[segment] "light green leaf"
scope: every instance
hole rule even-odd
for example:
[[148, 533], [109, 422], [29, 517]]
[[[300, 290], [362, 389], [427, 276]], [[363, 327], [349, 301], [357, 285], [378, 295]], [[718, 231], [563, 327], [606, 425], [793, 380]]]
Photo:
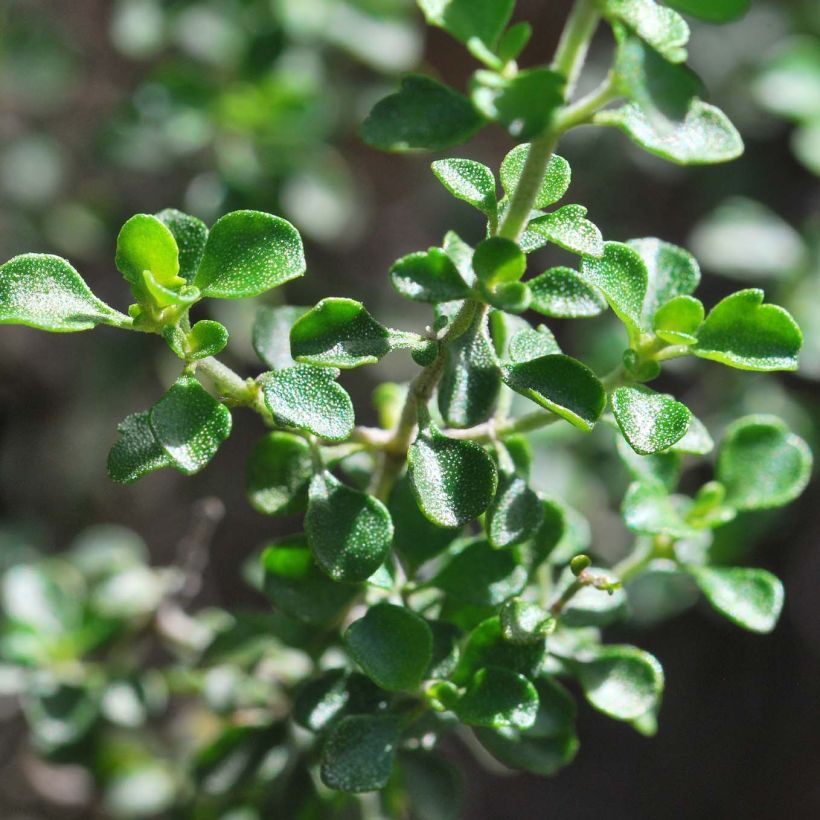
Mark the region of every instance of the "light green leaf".
[[431, 166], [434, 174], [449, 192], [455, 197], [470, 204], [492, 218], [496, 212], [496, 181], [491, 169], [481, 163], [467, 159], [450, 158], [433, 162]]
[[136, 296], [143, 287], [143, 273], [148, 270], [157, 284], [165, 288], [176, 289], [186, 284], [185, 280], [179, 275], [180, 267], [178, 247], [172, 231], [157, 217], [145, 214], [137, 214], [129, 219], [123, 226], [118, 236], [115, 262], [118, 269], [133, 287]]
[[309, 365], [297, 365], [286, 369], [261, 375], [258, 380], [261, 386], [265, 404], [279, 424], [289, 426], [312, 433], [318, 437], [332, 441], [342, 441], [349, 437], [355, 422], [354, 410], [351, 399], [343, 387], [336, 382], [339, 371], [333, 368], [316, 367]]
[[470, 441], [447, 438], [430, 423], [422, 426], [408, 454], [408, 473], [420, 510], [432, 521], [442, 527], [452, 527], [469, 523], [487, 510], [495, 495], [497, 484], [497, 470], [491, 458], [482, 447]]
[[811, 451], [803, 440], [791, 432], [783, 421], [774, 416], [758, 415], [738, 419], [727, 430], [719, 452], [716, 475], [718, 479], [727, 489], [727, 503], [741, 510], [765, 509], [782, 506], [791, 502], [803, 492], [811, 476], [812, 462]]
[[600, 257], [604, 252], [604, 244], [600, 230], [590, 221], [586, 219], [587, 209], [579, 205], [565, 205], [555, 211], [536, 218], [529, 222], [520, 242], [523, 250], [529, 253], [551, 242], [577, 255]]
[[810, 123], [820, 118], [820, 52], [815, 36], [802, 36], [787, 40], [776, 47], [774, 53], [766, 58], [764, 66], [754, 81], [753, 88], [755, 97], [765, 108], [781, 117], [798, 122]]
[[192, 283], [200, 264], [208, 236], [208, 229], [202, 221], [194, 217], [174, 209], [168, 208], [155, 215], [170, 231], [174, 238], [178, 249], [179, 269], [179, 274], [188, 284]]
[[323, 747], [320, 770], [322, 782], [329, 788], [350, 793], [359, 793], [379, 790], [385, 787], [390, 777], [399, 740], [399, 720], [391, 716], [353, 715], [344, 718], [332, 728]]
[[509, 78], [488, 70], [477, 71], [473, 76], [470, 89], [472, 103], [487, 119], [500, 123], [516, 140], [529, 140], [542, 134], [550, 123], [556, 110], [562, 105], [565, 79], [558, 73], [546, 68], [536, 68], [521, 71]]
[[618, 453], [633, 479], [640, 482], [660, 482], [668, 492], [673, 492], [677, 487], [680, 477], [682, 461], [682, 455], [674, 449], [666, 452], [646, 456], [638, 455], [623, 437], [618, 437], [616, 443]]
[[625, 386], [616, 389], [612, 394], [611, 403], [615, 418], [624, 436], [635, 452], [641, 455], [649, 455], [666, 450], [680, 440], [685, 434], [689, 425], [691, 414], [687, 407], [669, 395], [657, 393], [643, 386]]
[[694, 297], [684, 295], [675, 297], [659, 308], [655, 313], [652, 325], [654, 331], [659, 338], [671, 345], [689, 345], [697, 343], [697, 332], [703, 322], [705, 311], [702, 303]]
[[579, 361], [563, 354], [554, 354], [518, 364], [502, 366], [502, 377], [508, 386], [583, 430], [590, 432], [606, 406], [606, 393], [600, 382], [592, 371]]
[[560, 353], [560, 348], [551, 331], [544, 325], [539, 325], [537, 329], [528, 328], [520, 331], [513, 336], [509, 345], [509, 358], [514, 363], [527, 362], [548, 355]]
[[501, 609], [499, 617], [504, 640], [513, 644], [526, 645], [540, 643], [550, 634], [554, 631], [557, 623], [550, 613], [533, 603], [520, 598], [515, 598], [506, 602]]
[[113, 481], [124, 484], [129, 484], [156, 470], [173, 465], [172, 461], [156, 439], [149, 423], [149, 412], [143, 412], [128, 416], [117, 426], [118, 438], [108, 455], [107, 468], [108, 475]]
[[468, 724], [492, 728], [510, 727], [520, 729], [530, 728], [535, 722], [538, 708], [538, 694], [531, 682], [522, 675], [500, 667], [489, 667], [478, 671], [457, 703], [454, 710], [461, 721]]
[[363, 617], [353, 622], [344, 634], [344, 642], [353, 659], [357, 662], [367, 676], [382, 688], [390, 691], [415, 690], [421, 682], [432, 658], [432, 633], [426, 622], [406, 607], [383, 603], [371, 607]]
[[714, 447], [714, 443], [709, 432], [703, 423], [697, 417], [692, 416], [686, 433], [676, 444], [672, 446], [671, 451], [674, 452], [695, 455], [706, 455], [712, 451]]
[[362, 137], [368, 145], [385, 151], [444, 150], [468, 140], [484, 125], [484, 120], [473, 108], [468, 99], [453, 89], [423, 75], [408, 75], [402, 79], [400, 90], [377, 103], [362, 126]]
[[655, 238], [631, 239], [627, 244], [640, 255], [647, 269], [648, 279], [647, 290], [643, 307], [643, 326], [647, 328], [652, 326], [652, 320], [659, 308], [676, 297], [693, 293], [700, 282], [700, 270], [697, 262], [691, 254], [682, 248]]
[[[571, 181], [571, 170], [568, 162], [562, 157], [556, 154], [552, 154], [549, 160], [545, 177], [533, 204], [536, 209], [544, 208], [555, 203], [563, 197], [568, 189]], [[501, 166], [500, 173], [503, 190], [508, 197], [512, 196], [520, 181], [530, 150], [530, 144], [521, 144], [512, 149], [505, 157]]]
[[665, 486], [658, 480], [643, 480], [631, 484], [622, 502], [622, 513], [626, 526], [633, 531], [650, 535], [666, 535], [672, 538], [685, 538], [697, 536], [697, 532], [685, 522], [681, 514], [670, 497]]
[[242, 210], [227, 214], [219, 219], [211, 229], [194, 283], [205, 296], [213, 298], [238, 299], [257, 295], [303, 275], [306, 269], [302, 240], [297, 230], [288, 222], [282, 218], [258, 211]]
[[473, 269], [479, 281], [490, 286], [518, 282], [526, 270], [526, 258], [516, 242], [502, 237], [494, 236], [485, 240], [478, 245], [474, 253], [472, 263]]
[[597, 709], [612, 718], [627, 721], [639, 718], [658, 704], [664, 687], [663, 671], [657, 659], [648, 653], [631, 646], [611, 646], [600, 647], [591, 657], [580, 662], [574, 662], [573, 666], [585, 695], [590, 703]]
[[667, 4], [683, 12], [712, 23], [723, 23], [731, 21], [745, 14], [751, 4], [751, 0], [667, 0]]
[[656, 50], [666, 59], [673, 63], [685, 62], [687, 56], [686, 45], [689, 39], [689, 28], [686, 22], [678, 13], [651, 0], [605, 0], [605, 13], [622, 21], [642, 39]]
[[475, 37], [488, 49], [494, 49], [512, 14], [516, 0], [416, 0], [428, 23], [442, 28], [462, 43], [467, 44]]
[[157, 441], [171, 461], [173, 466], [185, 475], [191, 475], [203, 469], [215, 454], [219, 446], [230, 435], [232, 423], [229, 409], [212, 397], [195, 378], [183, 375], [151, 409], [149, 415], [150, 427]]
[[185, 332], [180, 325], [168, 325], [163, 328], [162, 334], [171, 349], [180, 358], [188, 362], [196, 361], [216, 355], [226, 347], [229, 337], [227, 329], [221, 323], [210, 320], [201, 320], [193, 325], [189, 331]]
[[765, 633], [771, 632], [776, 625], [783, 607], [784, 597], [783, 585], [778, 578], [765, 570], [748, 568], [720, 568], [691, 566], [687, 568], [710, 603], [717, 611], [739, 626], [752, 632]]
[[275, 431], [266, 434], [254, 446], [248, 459], [246, 470], [246, 491], [251, 504], [258, 512], [268, 515], [290, 515], [302, 512], [306, 506], [308, 485], [312, 476], [312, 462], [310, 448], [304, 438], [284, 432]]
[[269, 369], [276, 370], [286, 368], [296, 363], [291, 355], [290, 334], [293, 325], [309, 308], [284, 305], [271, 306], [263, 305], [257, 311], [254, 321], [252, 336], [253, 347], [259, 358]]
[[583, 318], [597, 316], [606, 309], [607, 303], [598, 289], [586, 283], [576, 271], [566, 267], [555, 267], [527, 282], [532, 294], [531, 309], [550, 317], [559, 318]]
[[498, 44], [496, 52], [501, 63], [505, 65], [509, 62], [517, 59], [530, 40], [533, 32], [532, 24], [525, 22], [520, 22], [511, 26], [502, 36]]
[[15, 257], [0, 267], [0, 324], [20, 324], [52, 332], [70, 332], [88, 330], [99, 324], [118, 326], [129, 326], [132, 320], [96, 298], [75, 269], [65, 260], [55, 256], [40, 254], [27, 254]]
[[497, 548], [503, 548], [522, 543], [532, 537], [542, 524], [544, 517], [543, 505], [540, 499], [523, 478], [513, 474], [501, 474], [496, 496], [487, 513], [486, 530], [490, 543]]
[[708, 314], [697, 335], [697, 342], [692, 348], [692, 352], [699, 357], [714, 360], [738, 369], [758, 371], [794, 370], [798, 367], [798, 357], [803, 341], [802, 333], [791, 315], [783, 308], [770, 304], [763, 304], [764, 292], [758, 289], [747, 289], [735, 293], [722, 300]]
[[585, 257], [582, 262], [580, 276], [586, 283], [599, 289], [603, 294], [612, 309], [626, 326], [631, 336], [638, 334], [641, 330], [643, 306], [648, 286], [648, 275], [646, 266], [638, 253], [627, 245], [615, 242], [606, 242], [602, 258]]
[[335, 581], [364, 582], [381, 566], [388, 554], [393, 536], [393, 525], [388, 511], [382, 503], [373, 497], [344, 485], [326, 471], [314, 476], [309, 487], [309, 499], [305, 525], [308, 541], [319, 566]]
[[390, 269], [391, 282], [400, 295], [418, 301], [436, 303], [465, 299], [470, 296], [471, 290], [448, 253], [444, 250], [437, 248], [431, 248], [426, 252], [416, 252], [401, 258]]

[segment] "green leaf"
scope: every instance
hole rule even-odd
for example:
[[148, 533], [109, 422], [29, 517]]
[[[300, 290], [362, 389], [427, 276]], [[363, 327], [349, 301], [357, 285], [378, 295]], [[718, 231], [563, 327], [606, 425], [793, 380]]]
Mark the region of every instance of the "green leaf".
[[602, 258], [585, 257], [582, 262], [580, 276], [586, 283], [599, 289], [615, 313], [626, 326], [631, 336], [639, 333], [642, 325], [642, 312], [648, 286], [648, 275], [646, 266], [637, 252], [627, 245], [615, 242], [605, 242]]
[[542, 524], [544, 517], [543, 505], [538, 497], [523, 478], [513, 474], [502, 474], [495, 499], [487, 512], [486, 529], [489, 540], [493, 547], [503, 548], [522, 543], [532, 537]]
[[640, 482], [660, 482], [668, 492], [672, 492], [677, 488], [680, 477], [682, 460], [680, 452], [675, 449], [661, 453], [646, 456], [638, 455], [627, 442], [624, 438], [618, 437], [617, 442], [618, 453], [633, 479]]
[[[604, 627], [626, 618], [628, 611], [628, 603], [625, 591], [621, 588], [608, 591], [595, 588], [594, 586], [585, 586], [574, 595], [564, 607], [561, 614], [561, 624], [570, 628], [592, 627]], [[558, 589], [566, 589], [576, 578], [569, 567], [561, 575], [557, 585]], [[612, 577], [608, 570], [592, 566], [587, 569], [590, 574]]]
[[527, 582], [528, 572], [517, 550], [496, 550], [484, 539], [479, 539], [471, 542], [446, 564], [430, 583], [461, 602], [491, 606], [497, 606], [522, 591]]
[[381, 566], [388, 554], [393, 534], [393, 527], [389, 512], [382, 503], [375, 498], [344, 485], [327, 471], [314, 475], [309, 488], [309, 498], [305, 527], [310, 546], [319, 565], [332, 579], [353, 582], [365, 581]]
[[538, 694], [533, 685], [527, 678], [510, 670], [498, 667], [490, 667], [478, 671], [457, 703], [454, 710], [461, 721], [472, 725], [493, 728], [510, 727], [520, 729], [530, 728], [535, 722], [538, 708]]
[[687, 296], [695, 291], [701, 279], [698, 263], [690, 253], [682, 248], [655, 238], [631, 239], [627, 244], [639, 254], [647, 268], [648, 280], [642, 318], [644, 327], [651, 327], [653, 318], [660, 307], [676, 297]]
[[655, 313], [653, 321], [653, 329], [656, 335], [664, 341], [672, 345], [689, 345], [697, 343], [697, 332], [703, 322], [705, 313], [703, 305], [698, 299], [690, 296], [683, 295], [675, 297], [659, 308]]
[[171, 466], [172, 461], [155, 437], [149, 422], [149, 411], [127, 416], [117, 427], [118, 439], [108, 454], [107, 469], [108, 475], [113, 481], [124, 484], [130, 484], [156, 470]]
[[335, 381], [340, 372], [334, 368], [316, 367], [309, 365], [298, 365], [259, 376], [265, 404], [278, 423], [306, 431], [329, 441], [343, 441], [348, 438], [354, 427], [355, 419], [352, 401], [344, 388]]
[[791, 315], [784, 309], [775, 305], [763, 304], [764, 292], [758, 289], [747, 289], [735, 293], [725, 298], [710, 311], [697, 334], [697, 342], [691, 351], [699, 357], [714, 360], [738, 369], [758, 371], [794, 370], [798, 367], [798, 357], [803, 341], [802, 333]]
[[685, 434], [688, 428], [691, 416], [689, 409], [669, 395], [657, 393], [643, 386], [625, 386], [616, 389], [612, 394], [611, 403], [615, 418], [624, 436], [632, 448], [640, 455], [649, 455], [666, 450], [680, 440]]
[[151, 409], [149, 415], [150, 427], [157, 441], [175, 468], [187, 476], [202, 470], [215, 454], [220, 445], [230, 435], [232, 423], [229, 409], [212, 397], [195, 378], [183, 375]]
[[352, 657], [370, 679], [382, 688], [390, 691], [415, 690], [421, 682], [432, 658], [432, 633], [426, 622], [419, 616], [405, 607], [383, 603], [371, 607], [363, 617], [353, 622], [344, 634], [344, 642]]
[[374, 791], [384, 788], [389, 780], [399, 739], [399, 722], [395, 717], [386, 716], [353, 715], [345, 717], [332, 728], [323, 748], [320, 771], [322, 782], [329, 788], [351, 793]]
[[751, 0], [667, 0], [668, 5], [683, 12], [712, 23], [723, 23], [731, 21], [744, 15], [751, 4]]
[[696, 417], [692, 416], [686, 433], [671, 449], [672, 452], [682, 453], [694, 455], [706, 455], [712, 451], [714, 447], [714, 443], [707, 429], [701, 421]]
[[591, 431], [606, 406], [606, 393], [601, 383], [592, 371], [579, 361], [563, 354], [552, 354], [518, 364], [502, 366], [502, 377], [509, 387], [585, 431]]
[[310, 448], [304, 438], [284, 432], [275, 431], [267, 434], [254, 445], [248, 460], [246, 470], [246, 491], [251, 504], [258, 512], [268, 515], [281, 516], [296, 514], [303, 511], [307, 502], [307, 490], [312, 474], [312, 462]]
[[689, 39], [689, 28], [686, 22], [678, 13], [651, 0], [606, 0], [605, 12], [624, 23], [649, 45], [659, 52], [663, 57], [673, 63], [685, 62], [687, 56], [686, 45]]
[[693, 567], [687, 568], [710, 603], [717, 611], [742, 628], [759, 633], [769, 633], [774, 629], [782, 610], [784, 599], [783, 585], [778, 578], [765, 570], [748, 568]]
[[315, 733], [325, 730], [340, 718], [348, 714], [358, 714], [377, 711], [385, 695], [369, 679], [358, 673], [350, 673], [343, 669], [331, 669], [300, 685], [296, 693], [292, 712], [294, 721], [304, 728]]
[[497, 485], [497, 472], [494, 462], [481, 446], [470, 441], [446, 438], [431, 423], [422, 427], [408, 454], [408, 473], [419, 507], [426, 517], [439, 526], [452, 527], [465, 524], [475, 519], [487, 509], [494, 498]]
[[221, 323], [210, 320], [202, 320], [194, 324], [187, 333], [178, 325], [168, 325], [163, 328], [163, 336], [171, 349], [178, 357], [186, 361], [196, 361], [216, 355], [226, 347], [229, 336], [227, 329]]
[[40, 254], [25, 254], [14, 258], [0, 266], [0, 324], [20, 324], [52, 332], [70, 332], [88, 330], [99, 324], [126, 326], [131, 325], [131, 320], [96, 298], [75, 269], [65, 260], [55, 256]]
[[586, 219], [587, 210], [583, 205], [564, 205], [555, 211], [536, 218], [529, 222], [521, 239], [521, 247], [528, 254], [550, 242], [570, 252], [585, 256], [601, 257], [604, 252], [604, 244], [600, 230], [590, 221]]
[[453, 196], [475, 207], [489, 217], [494, 217], [496, 213], [496, 181], [491, 169], [481, 163], [468, 159], [451, 158], [433, 162], [431, 167], [436, 177]]
[[438, 303], [468, 298], [472, 291], [465, 281], [448, 253], [444, 250], [437, 248], [431, 248], [426, 252], [416, 252], [401, 258], [390, 269], [391, 282], [398, 293], [406, 298], [421, 302]]
[[294, 227], [284, 219], [260, 211], [242, 210], [227, 214], [219, 219], [211, 229], [194, 283], [205, 296], [213, 298], [238, 299], [257, 295], [303, 275], [306, 267], [301, 237]]
[[448, 425], [459, 428], [467, 428], [487, 420], [494, 410], [501, 387], [501, 377], [499, 367], [488, 332], [488, 322], [485, 313], [478, 311], [467, 331], [447, 346], [445, 363], [437, 395], [439, 411]]
[[520, 331], [513, 336], [509, 345], [509, 358], [514, 363], [524, 363], [548, 355], [560, 353], [560, 348], [551, 331], [544, 325], [539, 325], [537, 329], [528, 328]]
[[558, 73], [546, 68], [534, 68], [520, 71], [510, 78], [492, 71], [484, 70], [477, 71], [473, 76], [470, 89], [473, 104], [486, 118], [502, 125], [516, 140], [527, 140], [540, 136], [549, 125], [555, 112], [563, 103], [565, 79]]
[[586, 697], [592, 706], [612, 718], [627, 721], [639, 718], [658, 704], [664, 685], [663, 671], [657, 660], [650, 654], [631, 646], [606, 646], [599, 649], [588, 659], [573, 662], [573, 667]]
[[727, 503], [741, 510], [768, 509], [788, 504], [802, 493], [811, 477], [812, 457], [810, 449], [802, 439], [790, 431], [783, 421], [774, 416], [756, 415], [738, 419], [727, 430], [719, 452], [716, 475], [727, 491]]
[[587, 284], [576, 271], [566, 267], [555, 267], [528, 281], [532, 296], [530, 308], [549, 317], [560, 318], [583, 318], [597, 316], [606, 309], [607, 303], [598, 289]]
[[458, 40], [466, 45], [475, 37], [488, 49], [493, 50], [509, 21], [515, 5], [515, 0], [417, 0], [419, 6], [424, 14], [428, 24], [441, 27]]
[[347, 607], [360, 592], [359, 587], [352, 584], [337, 583], [328, 578], [318, 567], [303, 535], [296, 535], [278, 541], [264, 550], [260, 559], [264, 574], [263, 590], [275, 607], [289, 617], [310, 624], [327, 624], [333, 621], [343, 609]]
[[642, 480], [634, 483], [629, 487], [622, 503], [622, 513], [626, 526], [633, 531], [651, 535], [666, 535], [672, 538], [683, 538], [692, 537], [697, 533], [685, 521], [673, 502], [661, 481]]
[[194, 217], [174, 209], [168, 208], [155, 215], [170, 231], [174, 238], [178, 249], [179, 267], [179, 276], [188, 283], [192, 283], [200, 264], [208, 236], [208, 229], [202, 221]]
[[525, 645], [542, 643], [545, 638], [554, 631], [557, 623], [550, 613], [533, 603], [520, 598], [515, 598], [506, 602], [502, 608], [499, 615], [502, 633], [504, 640], [513, 644]]
[[254, 321], [252, 336], [253, 347], [261, 361], [270, 369], [277, 370], [293, 366], [295, 362], [291, 355], [290, 334], [292, 326], [308, 309], [303, 307], [295, 307], [286, 305], [270, 306], [263, 305], [258, 309]]
[[[549, 159], [546, 173], [538, 193], [535, 199], [533, 207], [539, 209], [547, 207], [555, 203], [563, 197], [568, 189], [571, 181], [571, 170], [568, 162], [562, 157], [556, 154], [552, 154]], [[530, 144], [521, 144], [512, 149], [505, 157], [501, 165], [500, 174], [502, 186], [507, 198], [512, 196], [520, 181], [530, 150]]]
[[160, 286], [170, 289], [177, 289], [187, 283], [180, 275], [179, 251], [172, 231], [157, 217], [145, 214], [137, 214], [129, 219], [123, 226], [118, 236], [115, 262], [118, 269], [133, 287], [136, 295], [143, 287], [143, 273], [148, 270]]
[[479, 244], [474, 253], [472, 263], [474, 271], [480, 282], [493, 286], [499, 284], [517, 282], [525, 272], [526, 266], [526, 258], [516, 242], [498, 236], [488, 238]]
[[400, 90], [377, 103], [363, 124], [361, 130], [364, 141], [372, 147], [387, 151], [399, 152], [413, 150], [444, 150], [466, 141], [484, 126], [484, 120], [473, 108], [469, 100], [453, 89], [423, 75], [410, 74], [402, 79]]
[[479, 289], [482, 298], [491, 306], [501, 311], [512, 313], [523, 313], [529, 306], [531, 295], [528, 287], [525, 283], [517, 282], [509, 282], [491, 285], [482, 282]]
[[428, 820], [451, 820], [463, 816], [464, 790], [463, 778], [459, 769], [442, 755], [420, 748], [412, 750], [400, 750], [399, 757], [401, 773], [401, 782], [414, 816]]

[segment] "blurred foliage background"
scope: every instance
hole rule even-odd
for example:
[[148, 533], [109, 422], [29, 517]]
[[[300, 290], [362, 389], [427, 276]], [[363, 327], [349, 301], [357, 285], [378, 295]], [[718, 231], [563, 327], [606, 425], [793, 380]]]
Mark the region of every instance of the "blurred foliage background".
[[[425, 32], [411, 0], [7, 0], [0, 12], [0, 260], [29, 249], [69, 256], [100, 298], [123, 309], [129, 296], [112, 263], [116, 230], [131, 213], [177, 206], [210, 221], [226, 210], [247, 207], [280, 213], [296, 224], [308, 241], [309, 276], [287, 287], [289, 302], [308, 305], [329, 294], [360, 298], [389, 325], [418, 329], [430, 320], [423, 309], [397, 304], [385, 274], [395, 257], [437, 243], [448, 227], [476, 240], [482, 224], [443, 193], [427, 169], [431, 156], [380, 156], [357, 141], [357, 123], [400, 74], [423, 64], [457, 86], [472, 67], [442, 32]], [[76, 334], [59, 341], [25, 328], [4, 328], [0, 348], [0, 564], [4, 618], [0, 650], [0, 810], [2, 818], [161, 816], [192, 787], [177, 773], [219, 734], [221, 716], [276, 703], [275, 677], [295, 661], [285, 646], [251, 646], [251, 659], [267, 658], [263, 669], [224, 651], [193, 681], [179, 671], [192, 653], [228, 627], [227, 611], [243, 608], [247, 634], [258, 639], [270, 610], [243, 577], [243, 563], [288, 526], [253, 513], [244, 498], [244, 460], [260, 429], [257, 419], [244, 414], [210, 470], [189, 480], [165, 470], [128, 489], [108, 482], [103, 465], [118, 422], [135, 407], [149, 405], [174, 376], [172, 356], [138, 334]], [[691, 63], [745, 137], [745, 157], [726, 166], [680, 169], [644, 155], [611, 129], [583, 129], [560, 147], [574, 169], [573, 192], [610, 239], [655, 235], [690, 248], [704, 267], [707, 305], [745, 282], [792, 310], [807, 335], [801, 373], [780, 378], [732, 373], [687, 360], [670, 369], [669, 386], [717, 435], [729, 419], [750, 412], [777, 412], [817, 449], [820, 425], [820, 7], [816, 0], [756, 0], [745, 19], [725, 27], [692, 26]], [[818, 817], [820, 710], [820, 554], [816, 483], [789, 512], [751, 515], [718, 531], [718, 553], [735, 562], [748, 555], [786, 580], [787, 609], [774, 638], [746, 636], [697, 609], [674, 619], [659, 618], [657, 601], [636, 599], [635, 621], [615, 638], [634, 635], [665, 664], [668, 688], [658, 736], [650, 741], [587, 711], [580, 717], [581, 750], [576, 764], [552, 780], [467, 776], [465, 817], [650, 818], [669, 810], [677, 817]], [[628, 541], [615, 511], [628, 478], [602, 439], [556, 430], [538, 434], [536, 485], [573, 503], [591, 520], [592, 552], [605, 562], [618, 558]], [[101, 669], [95, 710], [48, 679], [21, 673], [21, 659], [65, 664], [90, 653]], [[605, 369], [610, 367], [616, 323], [605, 317], [555, 329], [563, 346]], [[526, 65], [548, 60], [569, 3], [521, 0], [518, 11], [538, 32], [522, 58]], [[363, 423], [375, 420], [369, 396], [380, 378], [399, 380], [411, 374], [411, 362], [395, 356], [389, 364], [343, 376]], [[254, 373], [248, 306], [223, 302], [216, 317], [231, 329], [233, 366]], [[487, 131], [468, 146], [467, 154], [495, 166], [508, 146], [503, 133]], [[91, 729], [104, 733], [87, 770], [61, 749], [81, 747]], [[270, 778], [283, 763], [268, 755], [255, 770], [250, 784]], [[602, 36], [591, 59], [603, 66], [610, 43]], [[203, 790], [217, 800], [224, 783], [211, 776]], [[461, 748], [447, 750], [460, 765], [475, 766]], [[691, 602], [680, 589], [667, 616]], [[254, 814], [206, 814], [200, 816], [250, 820]], [[548, 268], [554, 250], [535, 257]]]

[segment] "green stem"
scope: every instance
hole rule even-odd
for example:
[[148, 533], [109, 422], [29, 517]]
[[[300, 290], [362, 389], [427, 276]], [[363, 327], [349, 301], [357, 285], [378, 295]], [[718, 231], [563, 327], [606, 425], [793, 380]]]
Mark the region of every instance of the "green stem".
[[552, 64], [552, 69], [566, 77], [566, 87], [565, 98], [570, 100], [585, 60], [588, 49], [600, 19], [600, 15], [595, 0], [577, 0], [565, 25]]
[[608, 103], [617, 98], [620, 94], [614, 74], [610, 72], [601, 84], [594, 90], [575, 103], [566, 107], [556, 120], [556, 128], [562, 133], [576, 126], [589, 123], [597, 112]]
[[205, 373], [209, 378], [220, 395], [232, 403], [242, 405], [252, 405], [255, 398], [256, 390], [244, 378], [212, 356], [196, 363], [196, 370]]

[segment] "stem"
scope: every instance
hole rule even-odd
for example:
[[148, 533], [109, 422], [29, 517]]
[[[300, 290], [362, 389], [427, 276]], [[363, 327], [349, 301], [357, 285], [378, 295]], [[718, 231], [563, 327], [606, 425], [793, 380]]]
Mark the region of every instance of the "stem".
[[560, 615], [567, 603], [582, 589], [588, 585], [583, 578], [583, 573], [571, 583], [549, 608], [550, 614], [554, 616]]
[[230, 368], [212, 356], [200, 361], [196, 364], [196, 369], [206, 374], [210, 379], [219, 393], [225, 398], [236, 404], [252, 404], [255, 398], [255, 391], [246, 380]]
[[585, 60], [588, 49], [600, 18], [600, 14], [594, 0], [577, 0], [565, 25], [552, 64], [552, 69], [566, 77], [566, 99], [570, 99], [574, 90]]
[[576, 126], [590, 122], [595, 114], [605, 105], [617, 98], [620, 94], [614, 74], [610, 72], [601, 84], [594, 90], [575, 103], [566, 107], [557, 119], [556, 126], [562, 133]]

